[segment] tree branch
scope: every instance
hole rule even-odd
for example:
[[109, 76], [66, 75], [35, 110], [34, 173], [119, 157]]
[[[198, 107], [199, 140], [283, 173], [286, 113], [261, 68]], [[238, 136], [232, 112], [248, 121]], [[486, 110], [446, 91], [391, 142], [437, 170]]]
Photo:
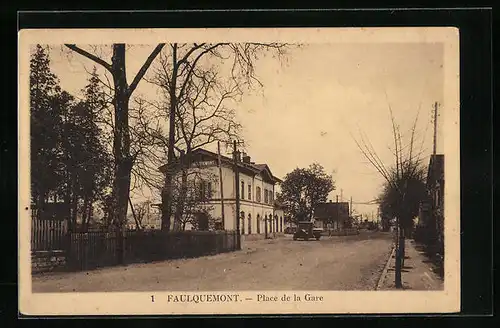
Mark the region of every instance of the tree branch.
[[65, 44], [65, 46], [74, 51], [85, 57], [86, 57], [99, 64], [109, 71], [110, 72], [112, 72], [112, 68], [111, 64], [108, 63], [102, 59], [78, 47], [74, 44]]
[[133, 80], [128, 89], [128, 94], [131, 95], [136, 88], [138, 84], [145, 74], [151, 64], [156, 57], [165, 45], [165, 43], [159, 43], [149, 56]]

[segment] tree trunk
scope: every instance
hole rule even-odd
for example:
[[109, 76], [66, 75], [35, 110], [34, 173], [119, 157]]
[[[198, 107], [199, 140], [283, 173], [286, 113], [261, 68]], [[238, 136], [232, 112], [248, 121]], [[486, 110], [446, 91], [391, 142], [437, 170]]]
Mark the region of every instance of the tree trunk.
[[82, 227], [83, 231], [87, 232], [88, 211], [88, 197], [86, 196], [84, 196], [84, 200], [82, 212]]
[[93, 199], [91, 198], [89, 202], [88, 209], [87, 224], [87, 228], [88, 230], [90, 220], [93, 218]]
[[179, 230], [180, 228], [182, 217], [184, 210], [187, 193], [188, 175], [188, 168], [189, 170], [188, 164], [183, 162], [185, 158], [181, 153], [181, 163], [183, 163], [182, 173], [181, 186], [179, 195], [176, 206], [176, 210], [174, 218], [174, 230]]
[[179, 195], [176, 206], [176, 209], [174, 217], [174, 230], [179, 230], [181, 223], [183, 214], [187, 191], [187, 170], [183, 168], [182, 176], [181, 187]]
[[136, 230], [142, 230], [142, 222], [140, 222], [137, 216], [133, 205], [130, 196], [129, 198], [129, 204], [131, 208], [132, 213], [136, 226]]
[[76, 178], [74, 174], [72, 176], [72, 187], [71, 206], [71, 210], [70, 227], [71, 225], [73, 231], [76, 231], [77, 222], [78, 202], [78, 196], [76, 191], [77, 187]]
[[405, 237], [406, 229], [403, 227], [401, 230], [400, 238], [401, 248], [401, 264], [402, 268], [404, 267], [405, 257], [405, 242], [406, 238]]
[[117, 247], [118, 257], [118, 263], [123, 265], [123, 254], [124, 250], [123, 239], [123, 228], [126, 221], [130, 188], [131, 171], [133, 163], [130, 154], [130, 135], [128, 119], [129, 105], [129, 94], [126, 76], [125, 61], [125, 44], [113, 44], [112, 70], [115, 93], [114, 103], [115, 125], [115, 130], [113, 144], [113, 148], [115, 161], [114, 180], [114, 219], [117, 224], [118, 230], [118, 243]]
[[397, 219], [397, 226], [396, 236], [397, 244], [396, 248], [395, 267], [395, 287], [400, 290], [403, 286], [402, 285], [402, 272], [401, 251], [401, 239], [400, 237], [401, 233], [401, 229], [399, 219]]
[[68, 223], [68, 231], [71, 232], [73, 228], [71, 222], [71, 181], [69, 177], [69, 175], [67, 175], [66, 180], [67, 180], [66, 191], [64, 199], [65, 206], [67, 218], [66, 219]]
[[175, 124], [177, 100], [176, 89], [178, 68], [177, 55], [177, 44], [173, 44], [172, 54], [173, 68], [171, 82], [169, 88], [170, 101], [169, 112], [169, 135], [167, 161], [167, 169], [165, 175], [165, 180], [164, 189], [162, 192], [162, 230], [170, 231], [170, 224], [172, 213], [172, 189], [174, 154], [175, 132]]

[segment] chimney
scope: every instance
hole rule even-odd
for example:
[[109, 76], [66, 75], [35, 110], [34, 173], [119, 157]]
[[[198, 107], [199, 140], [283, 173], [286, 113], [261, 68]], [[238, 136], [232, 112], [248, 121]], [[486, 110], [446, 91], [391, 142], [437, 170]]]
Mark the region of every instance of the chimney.
[[251, 163], [250, 160], [251, 159], [250, 156], [247, 155], [249, 154], [243, 153], [243, 163], [251, 164], [249, 163]]

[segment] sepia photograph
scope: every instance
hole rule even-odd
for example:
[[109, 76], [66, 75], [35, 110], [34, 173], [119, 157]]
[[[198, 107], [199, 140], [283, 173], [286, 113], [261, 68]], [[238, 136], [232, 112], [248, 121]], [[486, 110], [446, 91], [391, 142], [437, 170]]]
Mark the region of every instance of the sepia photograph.
[[19, 201], [19, 304], [21, 313], [41, 315], [154, 314], [238, 314], [456, 312], [460, 306], [459, 33], [455, 28], [396, 28], [208, 29], [22, 30], [19, 34]]

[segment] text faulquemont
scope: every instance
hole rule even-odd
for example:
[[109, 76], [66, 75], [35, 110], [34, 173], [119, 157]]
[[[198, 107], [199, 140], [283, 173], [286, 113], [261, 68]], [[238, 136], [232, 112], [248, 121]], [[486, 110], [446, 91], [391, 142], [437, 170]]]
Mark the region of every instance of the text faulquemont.
[[177, 303], [202, 303], [225, 302], [237, 302], [240, 300], [238, 294], [196, 294], [192, 295], [188, 294], [174, 295], [170, 294], [166, 297], [168, 302]]

